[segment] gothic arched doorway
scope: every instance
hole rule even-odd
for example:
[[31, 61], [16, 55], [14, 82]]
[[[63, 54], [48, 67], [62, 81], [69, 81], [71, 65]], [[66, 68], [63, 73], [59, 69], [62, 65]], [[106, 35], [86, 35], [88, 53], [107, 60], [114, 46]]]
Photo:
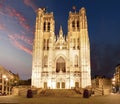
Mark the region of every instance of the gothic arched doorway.
[[56, 71], [57, 73], [61, 71], [64, 72], [66, 72], [66, 65], [65, 60], [61, 57], [59, 57], [56, 62]]

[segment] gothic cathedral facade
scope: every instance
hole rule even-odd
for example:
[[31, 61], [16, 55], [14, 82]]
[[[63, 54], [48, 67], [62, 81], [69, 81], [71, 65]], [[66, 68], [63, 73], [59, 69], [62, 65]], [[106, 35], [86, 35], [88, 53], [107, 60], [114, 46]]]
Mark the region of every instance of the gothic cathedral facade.
[[66, 35], [63, 34], [62, 26], [60, 26], [59, 35], [55, 35], [55, 23], [53, 13], [47, 13], [44, 9], [38, 8], [36, 18], [35, 35], [33, 47], [32, 71], [32, 86], [37, 88], [41, 88], [62, 89], [69, 89], [77, 87], [84, 88], [88, 86], [91, 86], [91, 78], [90, 57], [90, 44], [88, 34], [88, 30], [86, 12], [85, 8], [81, 8], [78, 12], [69, 12], [68, 23], [68, 31]]

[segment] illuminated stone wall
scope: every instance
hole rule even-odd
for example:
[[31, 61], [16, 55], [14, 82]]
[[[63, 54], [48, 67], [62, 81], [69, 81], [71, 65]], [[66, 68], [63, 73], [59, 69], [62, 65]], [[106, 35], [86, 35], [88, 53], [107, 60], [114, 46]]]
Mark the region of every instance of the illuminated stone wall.
[[68, 25], [68, 31], [67, 35], [63, 34], [62, 26], [60, 26], [59, 34], [55, 36], [55, 23], [53, 13], [48, 13], [43, 9], [39, 8], [37, 12], [36, 18], [35, 35], [34, 43], [33, 47], [33, 51], [32, 72], [32, 86], [34, 87], [41, 88], [62, 89], [70, 89], [75, 87], [79, 87], [84, 88], [90, 86], [91, 86], [91, 79], [90, 58], [90, 46], [88, 34], [87, 21], [86, 13], [85, 8], [81, 8], [78, 12], [69, 12]]
[[6, 70], [4, 67], [0, 66], [0, 94], [3, 95], [1, 94], [6, 95], [10, 95], [12, 92], [12, 86], [15, 75], [15, 74], [12, 73]]
[[120, 64], [118, 64], [115, 68], [114, 78], [113, 83], [114, 86], [120, 86]]

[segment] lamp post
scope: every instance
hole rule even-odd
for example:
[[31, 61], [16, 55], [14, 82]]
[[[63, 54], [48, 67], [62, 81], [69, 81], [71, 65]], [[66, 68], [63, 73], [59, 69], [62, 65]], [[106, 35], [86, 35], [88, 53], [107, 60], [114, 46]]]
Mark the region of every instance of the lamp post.
[[112, 85], [116, 86], [115, 85], [115, 78], [113, 78], [112, 81]]
[[5, 94], [6, 87], [6, 83], [5, 82], [7, 77], [5, 76], [7, 75], [3, 75], [2, 78], [3, 79], [2, 82], [2, 94]]
[[3, 79], [2, 82], [2, 94], [7, 95], [5, 94], [10, 94], [9, 86], [10, 88], [9, 84], [9, 80], [7, 76], [5, 75], [3, 75], [2, 78]]
[[115, 93], [116, 91], [116, 83], [114, 82], [116, 82], [115, 78], [116, 77], [112, 78], [112, 92]]
[[102, 87], [102, 95], [104, 95], [104, 81], [103, 77], [101, 81]]

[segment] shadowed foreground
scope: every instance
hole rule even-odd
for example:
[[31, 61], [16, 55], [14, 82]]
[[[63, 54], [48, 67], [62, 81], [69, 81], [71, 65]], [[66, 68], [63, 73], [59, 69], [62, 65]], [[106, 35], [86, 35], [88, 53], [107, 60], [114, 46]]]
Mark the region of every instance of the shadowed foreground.
[[23, 97], [15, 96], [0, 96], [0, 104], [113, 104], [113, 103], [115, 104], [119, 104], [120, 100], [120, 94], [111, 94], [113, 95], [103, 96], [93, 96], [89, 98], [85, 98], [73, 97], [42, 97], [36, 98], [38, 97], [34, 98], [28, 98], [21, 96]]

